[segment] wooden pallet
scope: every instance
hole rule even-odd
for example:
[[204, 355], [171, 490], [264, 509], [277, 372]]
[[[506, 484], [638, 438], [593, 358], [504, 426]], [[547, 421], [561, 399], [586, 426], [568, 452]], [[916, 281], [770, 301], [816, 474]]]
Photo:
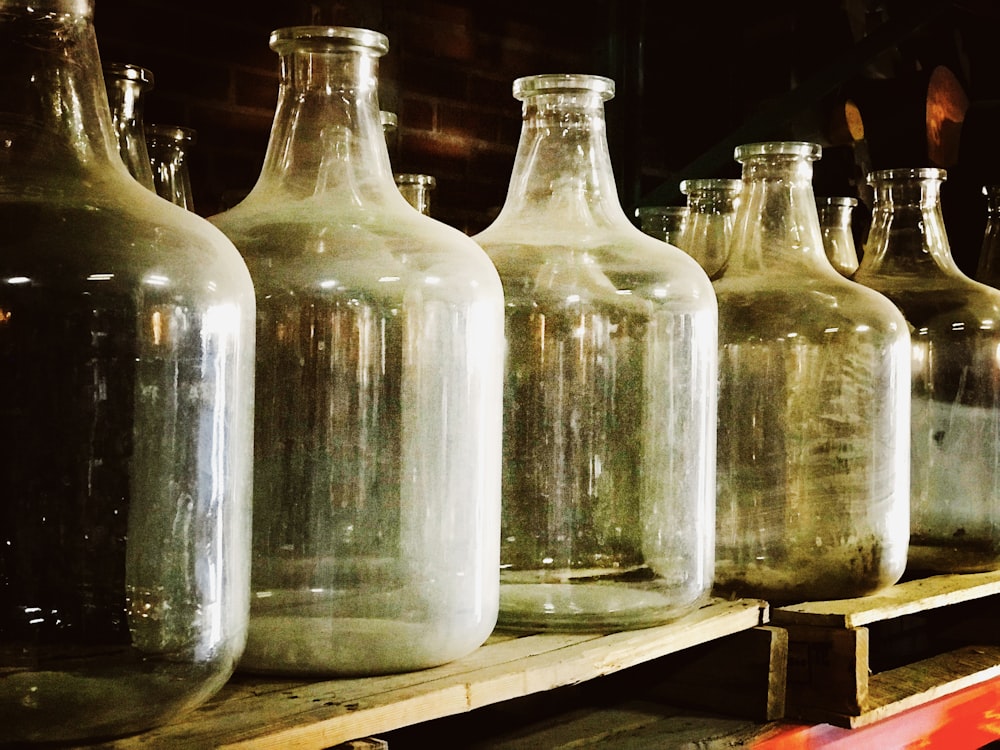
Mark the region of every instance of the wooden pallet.
[[165, 727], [99, 746], [119, 750], [142, 748], [244, 748], [321, 749], [415, 724], [467, 712], [473, 709], [590, 680], [758, 626], [767, 621], [768, 605], [756, 600], [716, 601], [668, 625], [606, 635], [584, 634], [539, 634], [520, 636], [498, 633], [470, 656], [434, 669], [392, 676], [319, 681], [256, 679], [237, 674], [212, 701]]
[[874, 596], [837, 601], [812, 602], [772, 609], [771, 624], [788, 630], [787, 717], [851, 728], [866, 725], [1000, 675], [1000, 572], [989, 573], [935, 576], [904, 582]]

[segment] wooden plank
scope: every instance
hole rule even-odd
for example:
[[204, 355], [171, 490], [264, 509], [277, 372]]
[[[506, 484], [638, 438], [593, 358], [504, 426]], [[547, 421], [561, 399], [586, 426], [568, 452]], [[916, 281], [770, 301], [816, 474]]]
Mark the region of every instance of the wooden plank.
[[709, 711], [728, 716], [765, 721], [781, 719], [785, 712], [788, 647], [788, 633], [785, 629], [761, 625], [656, 661], [664, 676], [662, 681], [649, 691], [649, 696], [672, 705]]
[[134, 748], [245, 748], [322, 749], [357, 738], [380, 734], [392, 729], [468, 711], [472, 709], [608, 674], [676, 651], [757, 626], [767, 618], [767, 604], [752, 600], [716, 601], [668, 625], [601, 636], [590, 635], [540, 634], [488, 643], [464, 659], [422, 672], [380, 677], [323, 681], [309, 684], [293, 679], [283, 688], [280, 681], [266, 680], [262, 691], [245, 679], [210, 703], [166, 727], [103, 745], [118, 750]]
[[870, 623], [993, 595], [1000, 593], [1000, 570], [995, 572], [933, 576], [900, 583], [872, 596], [851, 599], [810, 602], [776, 608], [771, 613], [771, 623], [780, 626], [797, 624], [847, 628], [864, 626]]
[[856, 714], [866, 710], [869, 699], [869, 634], [866, 628], [843, 629], [807, 626], [793, 626], [788, 629], [788, 659], [786, 712], [789, 717], [813, 719], [816, 711]]
[[858, 714], [817, 710], [808, 713], [809, 719], [847, 728], [867, 726], [965, 689], [1000, 677], [1000, 646], [968, 646], [875, 675], [870, 678], [868, 709]]

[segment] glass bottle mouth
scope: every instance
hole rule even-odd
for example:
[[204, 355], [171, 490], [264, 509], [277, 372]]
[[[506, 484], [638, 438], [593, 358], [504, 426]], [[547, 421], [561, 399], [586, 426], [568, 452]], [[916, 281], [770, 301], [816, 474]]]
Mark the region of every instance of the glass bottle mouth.
[[945, 169], [926, 167], [924, 168], [895, 168], [875, 171], [867, 175], [867, 183], [873, 185], [877, 182], [926, 180], [935, 180], [943, 182], [947, 179], [947, 173]]
[[394, 180], [397, 184], [404, 185], [411, 185], [424, 186], [432, 190], [436, 185], [436, 181], [435, 177], [426, 174], [406, 173], [395, 173]]
[[697, 179], [688, 179], [680, 181], [680, 190], [683, 194], [687, 195], [693, 192], [710, 190], [714, 191], [731, 192], [739, 192], [742, 188], [742, 180], [736, 179], [706, 178], [699, 178]]
[[389, 49], [388, 39], [384, 34], [371, 30], [352, 27], [328, 26], [294, 26], [277, 29], [271, 32], [269, 44], [272, 50], [280, 54], [295, 48], [300, 48], [305, 44], [308, 48], [320, 51], [336, 48], [367, 50], [383, 56]]
[[148, 140], [159, 139], [181, 143], [194, 144], [198, 135], [195, 130], [187, 127], [174, 125], [164, 125], [151, 123], [146, 125], [144, 129]]
[[858, 204], [858, 200], [854, 198], [845, 196], [823, 196], [821, 197], [816, 197], [817, 206], [822, 207], [856, 207]]
[[103, 65], [104, 73], [120, 79], [138, 82], [148, 89], [153, 88], [154, 77], [152, 72], [148, 69], [135, 64], [114, 62], [108, 62]]
[[513, 84], [513, 96], [517, 99], [522, 101], [531, 96], [547, 93], [584, 93], [591, 92], [599, 95], [604, 102], [614, 97], [615, 91], [615, 84], [613, 80], [603, 76], [584, 74], [543, 74], [517, 78]]
[[734, 154], [736, 161], [742, 163], [753, 157], [777, 155], [798, 157], [807, 159], [811, 161], [818, 160], [822, 154], [822, 147], [816, 143], [797, 141], [780, 141], [778, 142], [767, 142], [744, 144], [736, 147]]

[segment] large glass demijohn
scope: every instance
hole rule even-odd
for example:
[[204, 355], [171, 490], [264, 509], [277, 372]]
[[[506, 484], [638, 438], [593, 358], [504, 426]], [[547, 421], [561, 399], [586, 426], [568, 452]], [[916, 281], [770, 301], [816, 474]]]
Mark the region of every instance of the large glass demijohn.
[[88, 0], [0, 0], [0, 351], [0, 741], [76, 743], [144, 730], [204, 701], [229, 678], [247, 635], [255, 300], [248, 270], [232, 243], [207, 221], [166, 202], [131, 177], [119, 155]]
[[280, 56], [280, 90], [268, 149], [257, 185], [241, 203], [211, 219], [231, 237], [248, 262], [258, 297], [252, 595], [249, 641], [241, 668], [273, 673], [374, 674], [430, 667], [464, 655], [479, 646], [494, 628], [498, 604], [500, 455], [502, 406], [503, 296], [497, 272], [482, 249], [461, 232], [420, 213], [405, 200], [394, 183], [377, 98], [378, 59], [389, 48], [385, 35], [366, 29], [305, 25], [273, 31], [269, 44]]

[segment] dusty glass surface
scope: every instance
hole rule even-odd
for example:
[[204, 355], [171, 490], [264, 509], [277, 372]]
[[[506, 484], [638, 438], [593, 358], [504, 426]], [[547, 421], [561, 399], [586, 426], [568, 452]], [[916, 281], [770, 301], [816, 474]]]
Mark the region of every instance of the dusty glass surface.
[[716, 585], [719, 592], [762, 597], [773, 602], [851, 597], [870, 594], [895, 582], [904, 570], [908, 535], [909, 334], [904, 318], [888, 299], [840, 276], [825, 256], [811, 183], [812, 162], [820, 156], [819, 145], [796, 142], [750, 144], [737, 148], [745, 185], [737, 215], [728, 267], [714, 285], [720, 308], [720, 357]]

